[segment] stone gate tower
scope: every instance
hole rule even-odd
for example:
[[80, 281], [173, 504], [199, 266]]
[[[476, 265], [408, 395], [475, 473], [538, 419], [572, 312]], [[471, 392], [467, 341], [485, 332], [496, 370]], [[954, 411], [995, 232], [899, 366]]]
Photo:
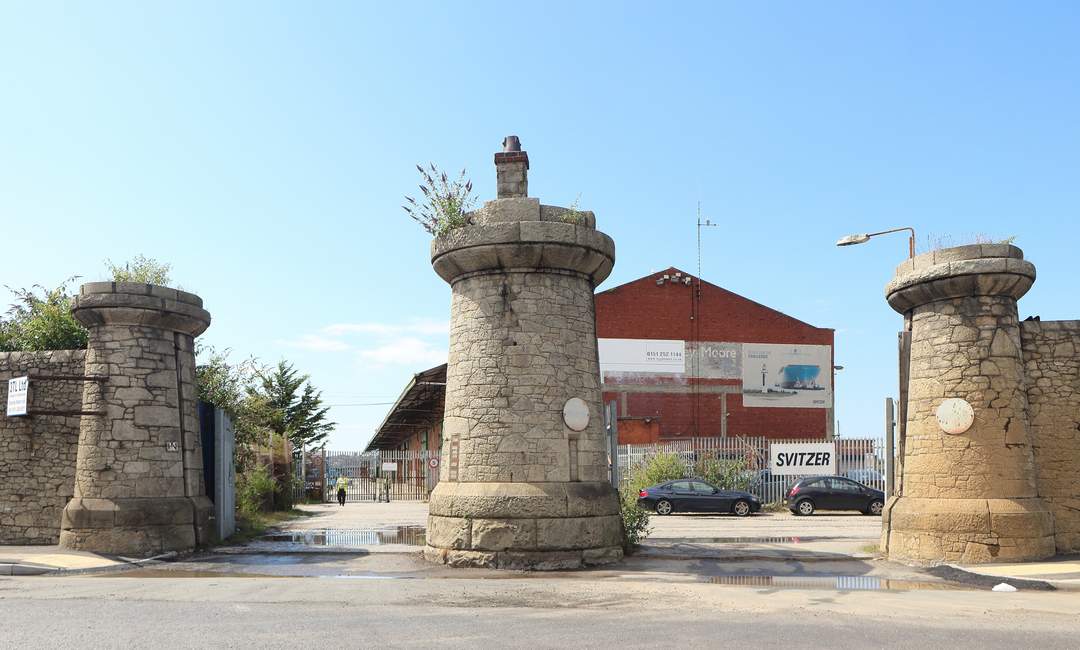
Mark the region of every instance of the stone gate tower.
[[63, 547], [139, 557], [171, 550], [188, 550], [207, 541], [212, 505], [204, 491], [195, 384], [194, 338], [209, 326], [210, 316], [198, 295], [148, 284], [98, 282], [84, 284], [73, 308], [74, 316], [90, 330], [85, 366], [86, 375], [102, 377], [104, 381], [88, 381], [84, 390], [74, 493], [62, 515], [60, 542]]
[[899, 266], [885, 293], [892, 308], [911, 317], [910, 374], [906, 438], [902, 443], [901, 493], [885, 507], [882, 545], [890, 558], [918, 562], [954, 561], [968, 563], [1035, 560], [1055, 554], [1053, 519], [1038, 495], [1017, 303], [1035, 281], [1035, 268], [1016, 247], [1005, 245], [974, 245], [946, 249], [918, 256]]
[[596, 229], [593, 213], [544, 205], [527, 195], [528, 156], [513, 135], [495, 155], [499, 197], [469, 215], [471, 224], [436, 237], [430, 250], [434, 270], [452, 286], [451, 323], [440, 480], [430, 498], [426, 558], [451, 565], [546, 569], [569, 568], [621, 559], [621, 524], [617, 494], [608, 481], [608, 463], [602, 414], [593, 291], [610, 274], [614, 261], [614, 241]]

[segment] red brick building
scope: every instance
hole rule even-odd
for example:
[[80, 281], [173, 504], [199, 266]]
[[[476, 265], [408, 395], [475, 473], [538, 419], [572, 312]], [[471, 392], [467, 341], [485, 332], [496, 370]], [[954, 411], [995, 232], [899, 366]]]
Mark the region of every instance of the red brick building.
[[620, 443], [642, 443], [696, 436], [749, 435], [776, 438], [825, 438], [833, 436], [833, 329], [815, 327], [673, 268], [668, 269], [596, 294], [596, 309], [604, 401], [618, 403]]
[[[604, 402], [617, 402], [620, 442], [635, 444], [697, 436], [749, 435], [776, 438], [826, 438], [832, 436], [833, 330], [815, 327], [673, 268], [595, 294]], [[367, 447], [371, 449], [439, 449], [446, 376], [446, 364], [417, 373], [408, 384]]]

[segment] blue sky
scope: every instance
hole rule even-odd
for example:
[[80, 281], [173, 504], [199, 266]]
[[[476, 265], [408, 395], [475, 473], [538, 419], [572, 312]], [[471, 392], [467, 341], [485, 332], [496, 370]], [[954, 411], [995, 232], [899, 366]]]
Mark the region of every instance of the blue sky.
[[321, 388], [340, 427], [330, 446], [343, 450], [363, 445], [411, 374], [445, 359], [449, 289], [428, 266], [428, 235], [401, 213], [401, 196], [415, 192], [417, 161], [468, 169], [481, 200], [494, 196], [493, 154], [505, 134], [518, 134], [531, 157], [530, 193], [553, 205], [579, 202], [616, 241], [618, 260], [605, 289], [670, 265], [695, 271], [695, 208], [722, 226], [703, 233], [705, 279], [837, 334], [837, 414], [842, 435], [880, 434], [883, 397], [895, 394], [895, 335], [901, 320], [883, 302], [882, 287], [907, 250], [903, 235], [841, 250], [832, 245], [840, 235], [905, 225], [916, 227], [921, 249], [938, 237], [960, 244], [977, 235], [1015, 238], [1041, 275], [1019, 310], [1047, 319], [1080, 318], [1075, 247], [1080, 231], [1080, 10], [1075, 3], [699, 3], [380, 3], [6, 3], [0, 3], [0, 284], [56, 284], [73, 273], [98, 280], [105, 262], [145, 254], [173, 264], [176, 283], [201, 295], [215, 320], [203, 341], [269, 362], [289, 358]]

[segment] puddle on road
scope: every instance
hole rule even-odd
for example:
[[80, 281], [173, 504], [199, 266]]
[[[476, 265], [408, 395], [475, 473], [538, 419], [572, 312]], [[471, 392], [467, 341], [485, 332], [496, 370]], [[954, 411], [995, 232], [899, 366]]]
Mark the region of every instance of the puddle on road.
[[722, 543], [745, 544], [794, 544], [824, 541], [834, 541], [848, 539], [843, 537], [777, 536], [779, 537], [675, 537], [669, 538], [661, 537], [653, 538], [653, 541], [676, 543]]
[[203, 570], [166, 569], [133, 569], [123, 571], [104, 573], [93, 575], [95, 577], [111, 578], [115, 577], [132, 578], [268, 578], [295, 577], [291, 576], [274, 575], [254, 573], [222, 572]]
[[943, 590], [964, 589], [962, 585], [934, 582], [899, 580], [867, 576], [823, 576], [817, 577], [795, 576], [773, 576], [732, 575], [728, 576], [714, 576], [707, 579], [708, 583], [734, 586], [842, 591], [902, 591], [925, 590]]
[[276, 533], [258, 538], [262, 542], [288, 543], [308, 546], [345, 548], [394, 544], [420, 546], [425, 544], [425, 526], [399, 526], [376, 529], [325, 529]]
[[409, 579], [405, 576], [383, 575], [370, 574], [360, 575], [348, 574], [346, 575], [317, 576], [321, 579], [332, 579], [361, 580], [386, 580]]

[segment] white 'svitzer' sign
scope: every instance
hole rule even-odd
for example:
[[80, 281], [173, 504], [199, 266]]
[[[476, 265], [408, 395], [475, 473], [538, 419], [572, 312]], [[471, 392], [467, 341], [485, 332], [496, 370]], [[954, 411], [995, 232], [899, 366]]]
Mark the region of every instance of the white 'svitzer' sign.
[[772, 475], [790, 475], [797, 476], [820, 475], [832, 475], [836, 473], [836, 458], [835, 443], [771, 443], [770, 448], [770, 467]]
[[383, 471], [388, 472], [397, 472], [397, 462], [383, 462], [381, 467]]
[[7, 417], [18, 416], [24, 416], [28, 415], [27, 408], [29, 385], [29, 378], [26, 376], [13, 378], [8, 380], [8, 389], [6, 411]]

